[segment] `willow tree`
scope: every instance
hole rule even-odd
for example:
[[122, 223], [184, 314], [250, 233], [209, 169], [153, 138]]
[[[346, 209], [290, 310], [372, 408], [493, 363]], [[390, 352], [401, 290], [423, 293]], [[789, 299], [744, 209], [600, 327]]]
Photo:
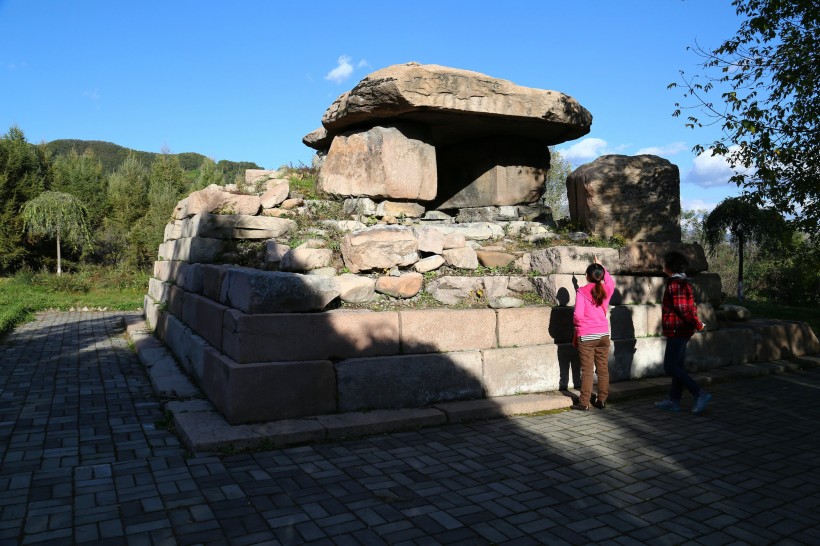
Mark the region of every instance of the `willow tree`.
[[744, 254], [746, 245], [751, 242], [776, 244], [785, 241], [791, 232], [788, 228], [784, 219], [779, 213], [772, 209], [761, 208], [742, 198], [734, 197], [725, 199], [706, 216], [703, 225], [703, 234], [706, 245], [709, 251], [713, 256], [718, 245], [726, 240], [727, 232], [735, 242], [738, 255], [738, 300], [743, 301], [743, 280]]
[[61, 275], [61, 243], [66, 242], [74, 248], [92, 239], [87, 224], [87, 212], [85, 207], [79, 199], [70, 194], [53, 191], [45, 191], [35, 198], [26, 202], [22, 208], [21, 215], [24, 222], [25, 230], [33, 237], [41, 236], [56, 239], [57, 257], [57, 276]]

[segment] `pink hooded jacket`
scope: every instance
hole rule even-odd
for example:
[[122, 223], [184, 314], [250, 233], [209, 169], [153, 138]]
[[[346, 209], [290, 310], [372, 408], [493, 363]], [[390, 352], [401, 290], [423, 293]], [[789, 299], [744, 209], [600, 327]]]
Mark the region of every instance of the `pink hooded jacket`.
[[604, 268], [604, 276], [602, 280], [605, 296], [601, 306], [596, 306], [591, 292], [596, 283], [589, 283], [577, 290], [573, 321], [576, 336], [582, 336], [592, 334], [603, 334], [611, 332], [607, 316], [608, 306], [614, 291], [614, 281], [608, 271]]

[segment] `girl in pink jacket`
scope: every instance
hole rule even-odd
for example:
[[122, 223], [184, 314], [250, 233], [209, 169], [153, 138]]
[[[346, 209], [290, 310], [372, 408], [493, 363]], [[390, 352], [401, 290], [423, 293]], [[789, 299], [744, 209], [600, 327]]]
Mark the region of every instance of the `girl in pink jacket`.
[[[581, 371], [581, 390], [579, 400], [570, 407], [579, 410], [589, 410], [590, 403], [603, 410], [608, 395], [609, 385], [608, 358], [610, 343], [610, 327], [607, 313], [610, 300], [614, 292], [614, 281], [595, 255], [592, 263], [586, 270], [587, 285], [577, 289], [573, 320], [575, 331], [573, 343], [578, 349]], [[592, 394], [593, 378], [593, 371], [598, 375], [598, 396]]]

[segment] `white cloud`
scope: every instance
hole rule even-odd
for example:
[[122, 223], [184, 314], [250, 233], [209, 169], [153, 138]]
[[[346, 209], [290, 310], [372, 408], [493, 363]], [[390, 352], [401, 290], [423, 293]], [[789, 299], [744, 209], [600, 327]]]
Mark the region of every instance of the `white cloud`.
[[351, 57], [342, 54], [337, 61], [338, 65], [325, 76], [326, 79], [338, 84], [348, 79], [353, 74], [353, 67], [351, 64]]
[[88, 98], [94, 101], [98, 101], [100, 99], [100, 95], [97, 89], [92, 90], [94, 91], [85, 91], [83, 92], [83, 96]]
[[689, 199], [681, 197], [681, 206], [682, 210], [710, 211], [714, 209], [717, 205], [717, 203], [706, 202], [701, 199]]
[[639, 149], [635, 155], [650, 154], [665, 157], [677, 154], [688, 149], [687, 145], [683, 142], [675, 142], [662, 146], [648, 147]]
[[[711, 148], [696, 157], [693, 161], [693, 168], [689, 171], [684, 179], [684, 182], [694, 184], [704, 188], [715, 187], [727, 184], [732, 176], [737, 172], [744, 172], [744, 169], [732, 169], [724, 157], [720, 155], [714, 155]], [[731, 151], [737, 147], [731, 147]]]
[[357, 65], [357, 68], [365, 68], [370, 66], [368, 62], [364, 59], [363, 59], [359, 61]]
[[572, 145], [565, 149], [558, 150], [564, 159], [575, 165], [579, 165], [590, 161], [608, 152], [608, 144], [605, 140], [597, 138], [587, 138]]

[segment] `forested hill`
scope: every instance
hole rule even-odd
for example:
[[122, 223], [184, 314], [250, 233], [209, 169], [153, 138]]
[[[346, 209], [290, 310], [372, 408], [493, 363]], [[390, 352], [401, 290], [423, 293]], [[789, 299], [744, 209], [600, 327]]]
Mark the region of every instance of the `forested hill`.
[[[129, 152], [133, 152], [144, 164], [148, 165], [152, 163], [157, 153], [132, 150], [113, 143], [102, 141], [91, 141], [71, 139], [61, 139], [49, 142], [45, 145], [53, 158], [69, 154], [72, 149], [81, 155], [87, 150], [91, 150], [96, 158], [101, 162], [104, 172], [109, 173], [115, 171], [125, 159]], [[189, 153], [169, 154], [177, 157], [184, 170], [193, 171], [199, 168], [205, 156], [197, 153], [187, 152]], [[252, 162], [237, 162], [225, 160], [221, 160], [217, 163], [217, 167], [226, 173], [235, 173], [242, 172], [246, 169], [257, 169], [262, 168]]]

